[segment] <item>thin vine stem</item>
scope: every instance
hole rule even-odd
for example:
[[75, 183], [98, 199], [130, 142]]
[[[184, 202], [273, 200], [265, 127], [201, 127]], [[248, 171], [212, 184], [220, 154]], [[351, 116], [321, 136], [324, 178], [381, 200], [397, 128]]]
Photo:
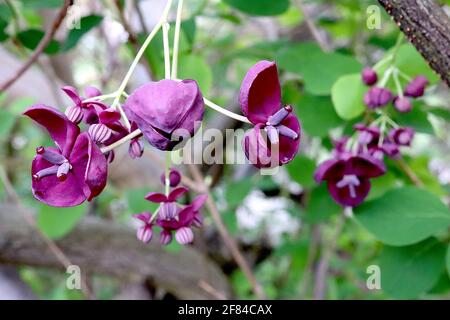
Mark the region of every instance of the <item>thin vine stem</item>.
[[171, 78], [173, 79], [177, 79], [178, 63], [179, 39], [180, 37], [181, 20], [183, 5], [183, 0], [179, 0], [178, 4], [176, 20], [175, 26], [174, 41], [173, 53], [172, 62], [172, 67], [171, 72], [172, 70]]

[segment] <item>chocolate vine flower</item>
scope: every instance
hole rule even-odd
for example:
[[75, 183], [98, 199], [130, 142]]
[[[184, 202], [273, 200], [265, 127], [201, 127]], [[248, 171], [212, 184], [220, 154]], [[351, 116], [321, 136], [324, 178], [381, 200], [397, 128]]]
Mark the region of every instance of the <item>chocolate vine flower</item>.
[[142, 132], [145, 137], [152, 145], [161, 150], [171, 150], [184, 139], [191, 137], [199, 127], [204, 113], [204, 103], [202, 94], [195, 80], [184, 80], [180, 82], [166, 79], [156, 82], [151, 82], [144, 85], [134, 91], [127, 99], [124, 108], [126, 114], [130, 121], [135, 122], [137, 126]]
[[327, 160], [320, 165], [314, 174], [315, 180], [319, 183], [323, 181], [327, 181], [328, 189], [331, 195], [336, 202], [344, 206], [355, 207], [362, 203], [370, 191], [370, 178], [377, 177], [385, 173], [386, 169], [382, 161], [376, 159], [365, 155], [358, 155], [354, 156], [345, 156], [341, 158]]
[[403, 146], [410, 146], [415, 134], [415, 130], [413, 128], [407, 127], [403, 127], [405, 128], [396, 128], [390, 131], [389, 134], [389, 140], [398, 145]]
[[[169, 176], [169, 183], [171, 188], [177, 187], [181, 181], [181, 175], [179, 171], [174, 169], [170, 169]], [[165, 174], [163, 173], [160, 178], [163, 185], [165, 185], [166, 181], [165, 180]]]
[[153, 231], [152, 229], [154, 225], [152, 222], [150, 222], [152, 214], [151, 212], [144, 212], [142, 213], [133, 215], [133, 217], [143, 222], [144, 224], [137, 229], [137, 238], [144, 243], [148, 244], [151, 240], [153, 235]]
[[52, 206], [60, 207], [77, 206], [86, 200], [90, 200], [102, 192], [106, 184], [107, 172], [107, 163], [105, 157], [86, 132], [81, 134], [78, 126], [69, 120], [64, 114], [53, 108], [43, 105], [35, 105], [23, 113], [45, 128], [53, 139], [57, 147], [40, 147], [36, 149], [37, 154], [32, 163], [32, 188], [34, 197], [42, 202]]
[[395, 107], [397, 111], [404, 113], [411, 111], [413, 107], [412, 103], [409, 98], [405, 97], [396, 97], [394, 100], [394, 107]]
[[256, 126], [244, 135], [243, 146], [246, 156], [252, 164], [259, 168], [265, 168], [283, 165], [291, 161], [297, 154], [300, 142], [301, 127], [297, 117], [292, 113], [293, 109], [289, 105], [282, 107], [281, 92], [276, 63], [267, 61], [260, 61], [250, 68], [243, 80], [240, 89], [239, 101], [244, 115]]
[[377, 74], [375, 70], [369, 67], [367, 67], [363, 69], [362, 74], [362, 79], [365, 84], [369, 86], [371, 86], [375, 84], [377, 82], [378, 78]]

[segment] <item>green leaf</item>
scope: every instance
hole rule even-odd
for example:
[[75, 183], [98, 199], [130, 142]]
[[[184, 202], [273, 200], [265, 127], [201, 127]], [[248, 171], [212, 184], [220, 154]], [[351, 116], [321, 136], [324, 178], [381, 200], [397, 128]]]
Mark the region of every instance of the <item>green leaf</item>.
[[79, 24], [80, 28], [78, 30], [77, 28], [71, 29], [67, 37], [63, 46], [63, 51], [67, 51], [71, 49], [76, 46], [79, 40], [92, 29], [99, 25], [103, 18], [102, 16], [94, 15], [91, 15], [82, 17]]
[[432, 83], [438, 81], [439, 78], [433, 70], [432, 70], [424, 59], [416, 49], [410, 44], [403, 44], [399, 49], [397, 53], [396, 66], [411, 77], [415, 77], [419, 75], [423, 75], [427, 77]]
[[281, 14], [286, 11], [289, 7], [289, 0], [236, 0], [222, 0], [227, 4], [245, 13], [250, 15], [261, 16], [272, 16]]
[[39, 228], [44, 234], [53, 239], [57, 239], [62, 237], [69, 233], [86, 213], [87, 211], [86, 206], [83, 205], [74, 207], [65, 208], [49, 207], [51, 206], [41, 205], [39, 215], [37, 220], [37, 224]]
[[335, 83], [332, 88], [332, 101], [337, 114], [343, 119], [350, 120], [358, 117], [365, 111], [366, 107], [363, 102], [365, 92], [367, 90], [362, 83], [360, 73], [356, 74], [351, 74], [340, 77]]
[[335, 215], [342, 211], [342, 207], [335, 203], [329, 194], [329, 193], [325, 184], [322, 185], [314, 189], [311, 193], [309, 203], [307, 204], [306, 213], [305, 219], [310, 223], [318, 223], [323, 221], [334, 215]]
[[196, 24], [195, 17], [194, 17], [187, 20], [182, 21], [181, 24], [181, 28], [186, 37], [186, 39], [189, 43], [192, 48], [192, 46], [195, 40], [196, 30]]
[[[45, 35], [44, 31], [37, 29], [30, 29], [17, 33], [17, 37], [20, 42], [27, 48], [31, 50], [34, 50]], [[45, 53], [50, 54], [54, 54], [58, 52], [60, 47], [59, 43], [52, 39], [44, 50]]]
[[450, 110], [442, 108], [435, 107], [437, 108], [432, 108], [427, 111], [438, 117], [444, 119], [442, 120], [450, 121]]
[[148, 188], [143, 188], [141, 189], [134, 189], [126, 191], [126, 198], [128, 202], [128, 206], [131, 212], [135, 214], [147, 211], [154, 213], [158, 207], [158, 203], [153, 203], [145, 199], [145, 196], [150, 192]]
[[450, 278], [450, 244], [447, 249], [446, 258], [446, 269], [449, 276]]
[[301, 120], [301, 125], [305, 132], [312, 136], [322, 137], [326, 137], [331, 129], [335, 128], [343, 124], [343, 122], [336, 113], [329, 95], [325, 97], [309, 95], [304, 95], [294, 108], [295, 112]]
[[235, 207], [241, 204], [243, 200], [244, 200], [251, 190], [253, 185], [252, 181], [249, 179], [242, 179], [244, 180], [234, 181], [226, 185], [226, 189], [225, 196], [229, 208]]
[[430, 290], [437, 281], [443, 269], [446, 249], [445, 246], [434, 239], [427, 239], [427, 240], [414, 245], [403, 247], [392, 247], [386, 246], [383, 251], [380, 258], [381, 280], [381, 286], [385, 293], [394, 298], [405, 299], [417, 298], [422, 294]]
[[301, 185], [306, 188], [310, 188], [314, 186], [315, 182], [313, 178], [313, 174], [316, 167], [315, 161], [309, 158], [302, 156], [298, 156], [286, 166], [286, 168], [290, 176], [293, 180]]
[[379, 240], [390, 245], [399, 246], [413, 244], [425, 239], [434, 234], [450, 226], [450, 211], [441, 201], [438, 197], [428, 191], [414, 187], [405, 187], [388, 191], [381, 197], [365, 203], [354, 209], [355, 219]]
[[336, 52], [326, 53], [321, 50], [315, 43], [302, 43], [300, 44], [287, 46], [287, 49], [281, 50], [277, 56], [277, 60], [281, 69], [298, 74], [303, 77], [305, 84], [305, 90], [314, 95], [329, 95], [333, 85], [340, 77], [347, 74], [359, 72], [362, 67], [360, 63], [351, 56]]
[[421, 109], [420, 102], [413, 102], [414, 107], [410, 112], [406, 113], [399, 114], [397, 113], [394, 120], [401, 126], [408, 126], [414, 128], [417, 132], [429, 134], [434, 134], [433, 127], [429, 121], [427, 113]]
[[34, 9], [53, 8], [58, 8], [62, 6], [64, 2], [64, 0], [26, 0], [22, 1], [23, 5], [27, 8]]
[[203, 94], [207, 95], [211, 87], [212, 83], [212, 79], [213, 75], [210, 67], [206, 61], [202, 56], [196, 55], [186, 55], [180, 57], [178, 67], [178, 77], [182, 79], [193, 79], [197, 81], [200, 88]]
[[[5, 31], [6, 27], [8, 26], [8, 22], [0, 16], [0, 42], [2, 42], [9, 38], [9, 36]], [[1, 10], [1, 6], [0, 8]]]

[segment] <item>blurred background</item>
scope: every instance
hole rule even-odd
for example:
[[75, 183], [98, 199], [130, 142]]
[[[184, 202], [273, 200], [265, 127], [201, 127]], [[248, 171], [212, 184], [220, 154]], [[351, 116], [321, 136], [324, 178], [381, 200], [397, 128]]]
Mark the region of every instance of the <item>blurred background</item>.
[[[210, 187], [209, 192], [231, 239], [247, 262], [248, 271], [237, 263], [209, 210], [204, 210], [205, 226], [197, 232], [194, 245], [185, 247], [173, 243], [164, 248], [156, 241], [144, 246], [135, 237], [136, 224], [131, 214], [155, 208], [143, 198], [146, 193], [160, 190], [161, 154], [147, 144], [142, 159], [130, 160], [126, 146], [120, 147], [110, 168], [107, 189], [93, 201], [74, 208], [51, 208], [34, 200], [30, 186], [30, 165], [36, 146], [52, 144], [45, 132], [21, 115], [26, 107], [40, 102], [63, 110], [71, 103], [59, 88], [69, 84], [82, 91], [85, 86], [96, 86], [105, 94], [116, 90], [143, 40], [158, 20], [165, 5], [163, 0], [120, 1], [104, 0], [77, 0], [52, 40], [31, 68], [0, 96], [0, 299], [215, 299], [236, 298], [305, 299], [318, 298], [337, 299], [450, 298], [450, 281], [442, 259], [435, 263], [434, 256], [419, 259], [427, 263], [406, 272], [402, 254], [389, 253], [384, 290], [367, 288], [368, 266], [383, 263], [383, 244], [358, 223], [350, 219], [342, 226], [341, 208], [332, 201], [325, 188], [314, 183], [313, 173], [318, 163], [329, 156], [332, 138], [350, 130], [362, 117], [344, 121], [336, 112], [331, 97], [333, 83], [343, 75], [360, 72], [363, 66], [375, 65], [396, 42], [400, 31], [379, 5], [379, 28], [368, 28], [378, 1], [286, 0], [268, 1], [222, 0], [185, 0], [180, 44], [179, 77], [197, 79], [205, 97], [235, 112], [240, 113], [237, 97], [242, 78], [250, 67], [261, 59], [276, 60], [279, 69], [284, 102], [293, 104], [302, 124], [303, 134], [300, 154], [275, 176], [263, 176], [249, 165], [197, 165]], [[433, 84], [425, 99], [403, 121], [417, 130], [418, 135], [408, 155], [408, 163], [430, 191], [448, 203], [450, 176], [450, 108], [448, 87], [441, 83], [411, 46], [405, 44], [405, 67], [433, 77]], [[1, 0], [0, 5], [0, 79], [7, 79], [30, 57], [54, 19], [63, 1], [53, 0]], [[146, 82], [164, 78], [162, 35], [158, 33], [129, 83], [128, 92]], [[374, 199], [395, 186], [410, 183], [401, 171], [394, 169], [374, 183], [369, 199]], [[204, 127], [222, 129], [242, 127], [240, 123], [207, 109]], [[83, 291], [68, 287], [67, 265], [78, 265], [81, 271]], [[175, 21], [176, 0], [168, 20]], [[440, 1], [443, 9], [449, 12], [449, 1]], [[192, 178], [189, 170], [180, 165], [180, 170]]]

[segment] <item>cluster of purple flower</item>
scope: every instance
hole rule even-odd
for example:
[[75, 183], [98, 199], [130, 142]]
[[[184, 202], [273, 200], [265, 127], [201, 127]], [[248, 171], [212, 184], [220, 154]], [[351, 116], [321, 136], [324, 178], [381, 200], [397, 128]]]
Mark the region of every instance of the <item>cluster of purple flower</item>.
[[[179, 172], [175, 170], [171, 170], [169, 174], [169, 184], [172, 189], [168, 195], [156, 192], [152, 192], [147, 195], [146, 199], [151, 202], [160, 204], [157, 213], [144, 212], [133, 216], [144, 223], [137, 231], [137, 235], [138, 239], [145, 243], [149, 243], [153, 235], [153, 227], [157, 226], [161, 228], [160, 237], [161, 244], [166, 245], [172, 241], [173, 233], [175, 233], [175, 238], [178, 243], [185, 245], [191, 243], [194, 238], [192, 227], [196, 227], [200, 228], [203, 224], [203, 218], [199, 211], [207, 199], [207, 195], [198, 195], [190, 204], [183, 206], [177, 202], [188, 190], [186, 187], [178, 187], [181, 180], [181, 176]], [[162, 175], [161, 180], [165, 185], [165, 175]]]
[[[38, 147], [32, 163], [32, 190], [36, 199], [51, 206], [62, 207], [76, 206], [99, 195], [106, 185], [108, 164], [114, 160], [114, 147], [124, 141], [129, 141], [129, 156], [134, 159], [142, 156], [144, 149], [141, 139], [142, 135], [155, 148], [166, 151], [172, 151], [182, 140], [191, 138], [200, 125], [205, 111], [204, 98], [195, 80], [174, 80], [167, 79], [156, 82], [150, 82], [137, 89], [128, 97], [123, 106], [127, 120], [114, 108], [102, 102], [101, 92], [93, 87], [85, 88], [86, 98], [81, 97], [75, 89], [68, 86], [61, 89], [74, 101], [63, 113], [54, 108], [43, 105], [31, 106], [24, 114], [46, 128], [57, 147]], [[292, 160], [297, 153], [300, 142], [300, 124], [290, 105], [282, 107], [280, 86], [276, 64], [268, 61], [260, 61], [249, 70], [242, 83], [239, 99], [243, 112], [250, 122], [255, 125], [244, 137], [243, 146], [245, 153], [252, 164], [259, 168], [283, 165]], [[186, 244], [193, 241], [193, 233], [191, 227], [203, 225], [199, 211], [206, 199], [205, 195], [197, 196], [190, 205], [181, 206], [176, 201], [189, 190], [183, 187], [176, 187], [180, 182], [180, 173], [172, 169], [170, 176], [170, 187], [174, 189], [166, 194], [154, 193], [147, 194], [146, 200], [161, 204], [155, 214], [145, 212], [135, 216], [145, 223], [138, 231], [138, 238], [147, 243], [151, 239], [153, 225], [161, 227], [161, 243], [168, 244], [172, 239], [172, 233], [175, 232], [175, 238], [179, 243]], [[88, 128], [84, 133], [80, 128], [81, 124]], [[272, 151], [275, 145], [277, 152]]]
[[[369, 125], [359, 124], [354, 125], [355, 133], [353, 137], [344, 137], [334, 142], [333, 158], [321, 163], [315, 173], [315, 180], [319, 183], [326, 181], [330, 194], [335, 201], [343, 206], [355, 207], [361, 204], [367, 196], [370, 190], [370, 179], [383, 175], [386, 171], [384, 160], [385, 156], [397, 159], [401, 156], [400, 147], [405, 146], [410, 146], [415, 134], [414, 128], [406, 127], [400, 127], [383, 112], [380, 117]], [[391, 91], [387, 88], [375, 85], [379, 79], [376, 73], [372, 68], [365, 68], [362, 73], [362, 79], [365, 84], [371, 87], [364, 97], [364, 102], [370, 110], [386, 106], [392, 102], [397, 110], [401, 112], [407, 112], [412, 109], [411, 98], [417, 98], [423, 95], [428, 82], [425, 77], [419, 76], [408, 83], [403, 92], [397, 92], [398, 96], [394, 97]]]

